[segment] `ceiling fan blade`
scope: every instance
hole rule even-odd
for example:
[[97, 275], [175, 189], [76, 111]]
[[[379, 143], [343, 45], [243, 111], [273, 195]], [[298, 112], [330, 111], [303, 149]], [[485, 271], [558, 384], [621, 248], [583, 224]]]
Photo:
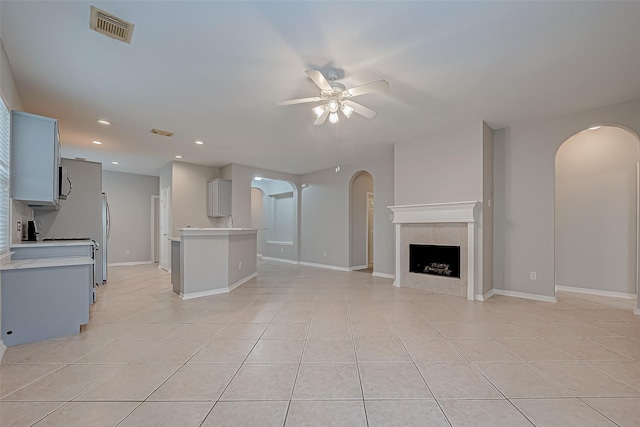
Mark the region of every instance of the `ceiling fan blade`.
[[379, 80], [372, 82], [359, 86], [348, 89], [347, 91], [352, 97], [361, 95], [369, 93], [386, 93], [389, 88], [389, 82], [385, 80]]
[[354, 112], [359, 114], [369, 119], [371, 119], [375, 117], [377, 113], [374, 111], [360, 104], [351, 101], [347, 101], [344, 103], [354, 108]]
[[329, 114], [329, 109], [327, 108], [325, 108], [324, 112], [314, 121], [314, 125], [320, 125], [324, 124]]
[[321, 101], [323, 99], [320, 97], [310, 97], [308, 98], [304, 98], [296, 99], [281, 101], [275, 103], [276, 106], [285, 106], [304, 103]]
[[333, 91], [333, 88], [320, 71], [316, 70], [305, 70], [306, 73], [322, 91]]

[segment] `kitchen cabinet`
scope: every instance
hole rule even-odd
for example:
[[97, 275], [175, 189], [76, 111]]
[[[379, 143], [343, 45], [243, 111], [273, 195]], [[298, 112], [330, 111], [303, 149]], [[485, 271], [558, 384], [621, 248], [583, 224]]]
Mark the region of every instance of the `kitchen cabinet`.
[[212, 217], [225, 217], [231, 214], [231, 181], [229, 180], [215, 179], [207, 183], [207, 216]]
[[11, 118], [11, 195], [13, 199], [27, 202], [34, 207], [42, 206], [57, 207], [60, 199], [59, 176], [60, 157], [58, 124], [57, 120], [50, 118], [22, 112], [12, 111]]
[[9, 346], [62, 337], [78, 333], [80, 326], [89, 322], [89, 308], [94, 300], [94, 261], [92, 255], [93, 242], [76, 240], [60, 242], [39, 242], [15, 244], [11, 246], [12, 259], [0, 266], [1, 296], [1, 337], [5, 345]]

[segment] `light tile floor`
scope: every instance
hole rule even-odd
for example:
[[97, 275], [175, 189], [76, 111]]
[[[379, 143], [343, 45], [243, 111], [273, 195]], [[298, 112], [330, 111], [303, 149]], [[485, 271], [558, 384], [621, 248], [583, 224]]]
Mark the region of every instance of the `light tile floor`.
[[633, 316], [634, 301], [560, 292], [557, 304], [496, 296], [483, 303], [391, 286], [391, 281], [359, 272], [342, 272], [271, 262], [259, 262], [259, 276], [229, 294], [184, 301], [172, 293], [168, 274], [154, 265], [111, 268], [109, 283], [98, 290], [98, 301], [91, 309], [91, 323], [76, 336], [8, 348], [0, 365], [0, 426], [188, 426], [473, 426], [640, 426], [640, 316]]

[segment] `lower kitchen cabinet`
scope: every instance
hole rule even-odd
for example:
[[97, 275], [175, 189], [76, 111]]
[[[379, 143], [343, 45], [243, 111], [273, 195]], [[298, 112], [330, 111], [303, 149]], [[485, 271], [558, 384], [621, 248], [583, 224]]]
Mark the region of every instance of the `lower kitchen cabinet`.
[[73, 257], [75, 258], [42, 259], [15, 261], [11, 267], [3, 267], [1, 271], [1, 310], [2, 340], [5, 345], [10, 346], [66, 336], [79, 333], [80, 326], [89, 322], [90, 293], [86, 290], [93, 282], [93, 260], [89, 257]]

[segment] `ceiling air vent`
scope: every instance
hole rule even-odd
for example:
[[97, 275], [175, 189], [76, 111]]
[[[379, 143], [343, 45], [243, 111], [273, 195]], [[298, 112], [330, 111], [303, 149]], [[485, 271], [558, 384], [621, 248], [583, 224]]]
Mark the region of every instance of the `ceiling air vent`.
[[95, 7], [91, 5], [90, 28], [95, 31], [120, 41], [127, 43], [131, 43], [132, 34], [134, 29], [134, 25]]
[[163, 136], [170, 137], [174, 135], [174, 133], [169, 131], [162, 130], [153, 128], [150, 132], [154, 134]]

